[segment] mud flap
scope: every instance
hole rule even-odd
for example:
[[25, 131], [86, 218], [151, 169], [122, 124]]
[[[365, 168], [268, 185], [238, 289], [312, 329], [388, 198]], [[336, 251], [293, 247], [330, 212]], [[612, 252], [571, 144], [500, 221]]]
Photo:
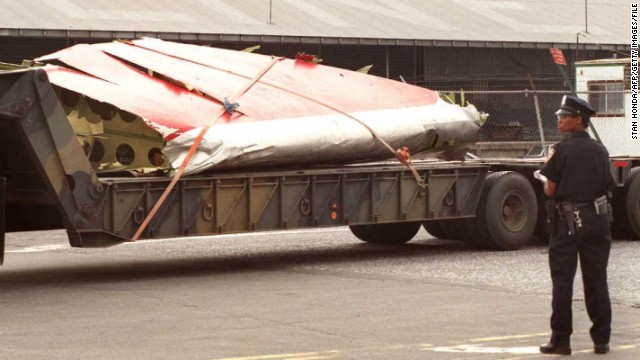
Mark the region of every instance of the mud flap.
[[4, 261], [5, 239], [5, 228], [6, 230], [5, 221], [5, 202], [6, 182], [6, 178], [0, 177], [0, 265], [2, 265]]

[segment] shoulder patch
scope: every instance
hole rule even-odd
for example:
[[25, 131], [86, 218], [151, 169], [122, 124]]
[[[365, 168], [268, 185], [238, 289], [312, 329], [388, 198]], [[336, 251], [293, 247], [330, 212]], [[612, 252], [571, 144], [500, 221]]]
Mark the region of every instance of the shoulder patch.
[[547, 158], [545, 162], [545, 164], [548, 163], [555, 154], [556, 150], [555, 152], [555, 147], [552, 147], [549, 149], [549, 153]]

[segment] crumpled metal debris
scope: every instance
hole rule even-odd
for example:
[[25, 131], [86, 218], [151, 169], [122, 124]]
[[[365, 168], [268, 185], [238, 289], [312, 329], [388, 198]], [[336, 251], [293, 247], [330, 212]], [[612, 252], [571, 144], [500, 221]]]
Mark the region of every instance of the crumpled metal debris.
[[[130, 169], [154, 167], [177, 168], [203, 126], [213, 123], [185, 172], [191, 174], [212, 169], [235, 169], [270, 166], [278, 167], [330, 164], [393, 158], [394, 154], [382, 145], [380, 138], [394, 148], [406, 147], [411, 154], [427, 151], [442, 151], [459, 156], [461, 149], [475, 141], [482, 115], [472, 106], [463, 107], [443, 102], [434, 91], [388, 79], [300, 60], [275, 58], [270, 56], [145, 38], [133, 41], [78, 45], [38, 58], [55, 86], [66, 112], [88, 156], [96, 169], [113, 168], [112, 163]], [[380, 140], [373, 137], [370, 129], [379, 134]]]
[[[370, 131], [359, 123], [341, 114], [332, 114], [317, 116], [275, 120], [264, 122], [213, 125], [208, 131], [183, 174], [197, 173], [209, 169], [219, 169], [340, 164], [361, 161], [387, 159], [393, 156], [386, 147], [373, 137]], [[475, 141], [479, 127], [476, 121], [480, 115], [473, 105], [462, 107], [439, 100], [436, 104], [418, 107], [355, 113], [351, 115], [364, 122], [388, 143], [393, 148], [407, 147], [410, 154], [442, 150], [446, 146], [466, 146]], [[182, 134], [168, 142], [164, 152], [175, 169], [180, 166], [201, 129], [197, 128]]]

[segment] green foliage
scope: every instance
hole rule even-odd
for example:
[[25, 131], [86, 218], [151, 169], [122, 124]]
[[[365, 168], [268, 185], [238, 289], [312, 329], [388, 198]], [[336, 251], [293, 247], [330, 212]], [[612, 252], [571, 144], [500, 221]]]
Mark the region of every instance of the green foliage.
[[368, 73], [373, 66], [374, 65], [367, 65], [355, 71], [358, 72], [368, 74]]
[[252, 53], [253, 52], [259, 49], [260, 49], [261, 46], [259, 45], [254, 45], [256, 46], [248, 47], [242, 50], [244, 52]]
[[445, 92], [438, 92], [440, 98], [450, 104], [459, 105], [463, 107], [464, 107], [470, 104], [465, 100], [464, 90], [462, 88], [460, 91], [460, 103], [457, 102], [457, 97], [455, 92], [443, 93]]
[[[438, 92], [439, 97], [446, 102], [453, 105], [458, 105], [464, 107], [471, 105], [465, 98], [464, 90], [462, 88], [459, 93], [459, 102], [458, 104], [456, 93], [454, 92], [444, 93], [446, 92]], [[477, 122], [481, 127], [485, 124], [490, 114], [480, 111], [480, 117]]]

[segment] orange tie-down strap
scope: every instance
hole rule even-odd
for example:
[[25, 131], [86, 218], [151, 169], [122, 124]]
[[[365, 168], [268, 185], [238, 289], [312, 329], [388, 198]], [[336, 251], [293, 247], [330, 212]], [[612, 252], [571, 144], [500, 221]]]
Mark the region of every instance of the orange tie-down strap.
[[[169, 184], [137, 230], [133, 237], [131, 239], [132, 242], [137, 241], [166, 199], [181, 177], [188, 164], [189, 164], [199, 145], [211, 126], [217, 122], [224, 114], [227, 110], [226, 107], [222, 107], [219, 112], [206, 123], [194, 141], [181, 165]], [[282, 57], [274, 57], [270, 63], [263, 69], [243, 88], [235, 94], [227, 99], [226, 100], [230, 103], [234, 103], [254, 85], [279, 61], [283, 59]]]
[[424, 182], [411, 162], [410, 154], [407, 147], [403, 147], [400, 149], [395, 150], [372, 128], [366, 123], [350, 114], [331, 105], [299, 93], [294, 93], [289, 90], [276, 85], [267, 84], [268, 85], [293, 94], [328, 108], [349, 118], [357, 122], [367, 129], [371, 133], [373, 137], [386, 147], [394, 157], [398, 159], [403, 164], [412, 172], [417, 184], [421, 189], [425, 190], [427, 186]]
[[[178, 170], [167, 187], [146, 217], [130, 241], [132, 242], [137, 241], [166, 199], [181, 177], [199, 145], [211, 126], [217, 122], [224, 114], [227, 109], [223, 107], [202, 129], [198, 135]], [[411, 163], [410, 155], [408, 149], [405, 147], [395, 150], [368, 125], [362, 121], [347, 113], [331, 105], [279, 86], [274, 84], [265, 83], [263, 84], [306, 99], [328, 108], [349, 118], [357, 122], [366, 128], [372, 135], [377, 140], [385, 146], [390, 152], [395, 157], [402, 163], [407, 166], [412, 173], [418, 186], [424, 190], [427, 186], [414, 167]], [[274, 57], [270, 63], [259, 73], [242, 89], [236, 94], [225, 100], [230, 103], [234, 103], [264, 76], [276, 63], [285, 58], [279, 57]]]

